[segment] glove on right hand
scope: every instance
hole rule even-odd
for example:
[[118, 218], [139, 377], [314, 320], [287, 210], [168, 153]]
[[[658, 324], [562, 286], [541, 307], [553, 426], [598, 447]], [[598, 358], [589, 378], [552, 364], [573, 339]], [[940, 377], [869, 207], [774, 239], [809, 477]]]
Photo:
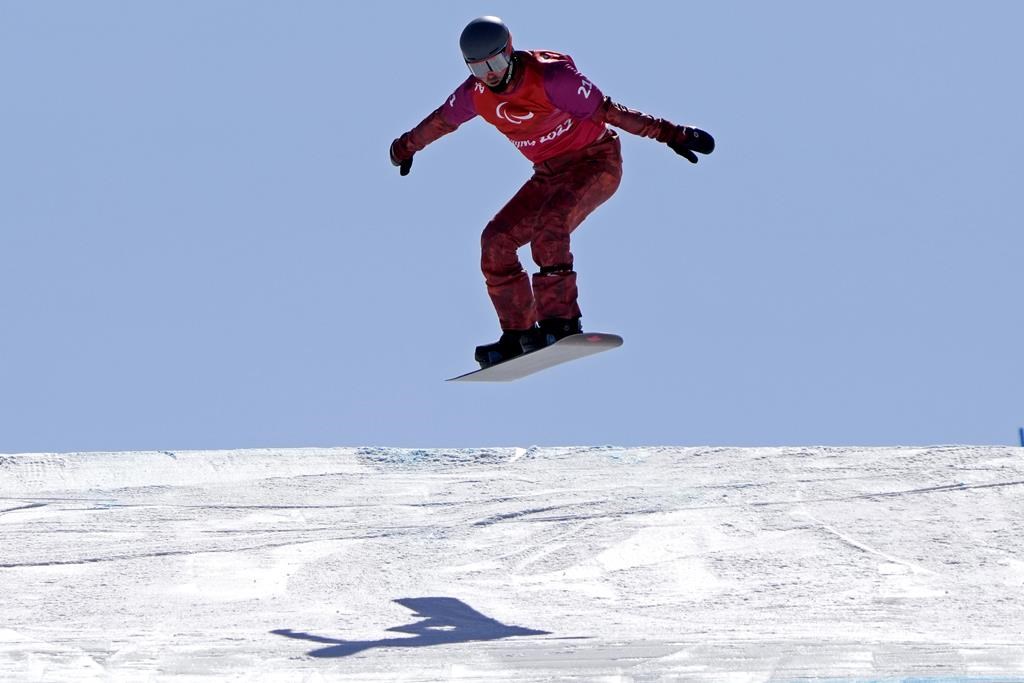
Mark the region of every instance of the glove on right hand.
[[396, 145], [400, 142], [397, 138], [391, 145], [389, 152], [391, 162], [394, 166], [399, 167], [400, 175], [404, 176], [408, 175], [411, 169], [413, 159], [413, 155], [411, 155], [405, 159], [400, 159], [396, 157]]
[[697, 164], [698, 158], [694, 152], [706, 155], [712, 153], [715, 147], [714, 138], [708, 133], [700, 129], [688, 126], [677, 126], [666, 144], [678, 154], [684, 157], [692, 163]]

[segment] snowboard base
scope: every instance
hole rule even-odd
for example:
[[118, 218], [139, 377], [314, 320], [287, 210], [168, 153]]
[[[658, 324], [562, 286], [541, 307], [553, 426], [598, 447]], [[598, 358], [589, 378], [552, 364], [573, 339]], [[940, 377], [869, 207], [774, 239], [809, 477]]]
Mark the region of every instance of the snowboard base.
[[530, 353], [521, 355], [503, 362], [445, 380], [455, 382], [504, 382], [517, 380], [548, 368], [573, 360], [612, 349], [622, 345], [623, 337], [613, 334], [584, 332], [566, 337], [551, 345]]

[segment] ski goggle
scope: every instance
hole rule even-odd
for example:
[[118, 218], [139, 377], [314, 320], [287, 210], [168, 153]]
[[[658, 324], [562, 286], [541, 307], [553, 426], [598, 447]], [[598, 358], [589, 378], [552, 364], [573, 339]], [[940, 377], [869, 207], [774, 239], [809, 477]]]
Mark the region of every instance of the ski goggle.
[[500, 76], [505, 74], [510, 64], [510, 60], [507, 49], [484, 60], [467, 62], [467, 65], [473, 75], [481, 80], [487, 81], [487, 76], [492, 74]]

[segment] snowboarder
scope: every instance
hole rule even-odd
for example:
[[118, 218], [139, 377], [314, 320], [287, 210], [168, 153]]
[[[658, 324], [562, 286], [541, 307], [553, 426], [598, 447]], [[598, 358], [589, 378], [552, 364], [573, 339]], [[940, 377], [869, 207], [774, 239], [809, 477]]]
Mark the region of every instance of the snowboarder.
[[[391, 142], [390, 159], [404, 177], [410, 172], [414, 154], [478, 115], [496, 127], [534, 164], [534, 174], [486, 226], [481, 239], [483, 275], [502, 330], [499, 341], [477, 347], [475, 357], [483, 368], [553, 343], [562, 338], [582, 331], [576, 276], [569, 235], [618, 188], [622, 172], [619, 136], [608, 125], [662, 142], [694, 164], [698, 161], [696, 153], [709, 154], [715, 149], [713, 137], [701, 129], [676, 124], [628, 108], [612, 101], [578, 70], [571, 56], [551, 51], [514, 51], [508, 27], [498, 17], [486, 16], [472, 20], [461, 33], [460, 48], [471, 74], [442, 105], [415, 127]], [[529, 279], [518, 258], [517, 249], [529, 243], [539, 271]]]

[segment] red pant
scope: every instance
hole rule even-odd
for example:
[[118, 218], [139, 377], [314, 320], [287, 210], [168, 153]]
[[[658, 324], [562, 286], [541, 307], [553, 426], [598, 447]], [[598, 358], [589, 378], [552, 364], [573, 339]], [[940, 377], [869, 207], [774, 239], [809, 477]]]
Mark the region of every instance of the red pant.
[[[616, 134], [610, 130], [601, 140], [580, 151], [570, 152], [534, 166], [535, 173], [484, 229], [481, 240], [482, 254], [481, 265], [488, 291], [503, 330], [521, 330], [531, 327], [538, 319], [579, 317], [578, 293], [569, 236], [592, 211], [613, 195], [619, 185], [622, 169], [620, 143]], [[530, 243], [533, 260], [542, 270], [532, 276], [532, 285], [518, 258], [517, 249]]]

